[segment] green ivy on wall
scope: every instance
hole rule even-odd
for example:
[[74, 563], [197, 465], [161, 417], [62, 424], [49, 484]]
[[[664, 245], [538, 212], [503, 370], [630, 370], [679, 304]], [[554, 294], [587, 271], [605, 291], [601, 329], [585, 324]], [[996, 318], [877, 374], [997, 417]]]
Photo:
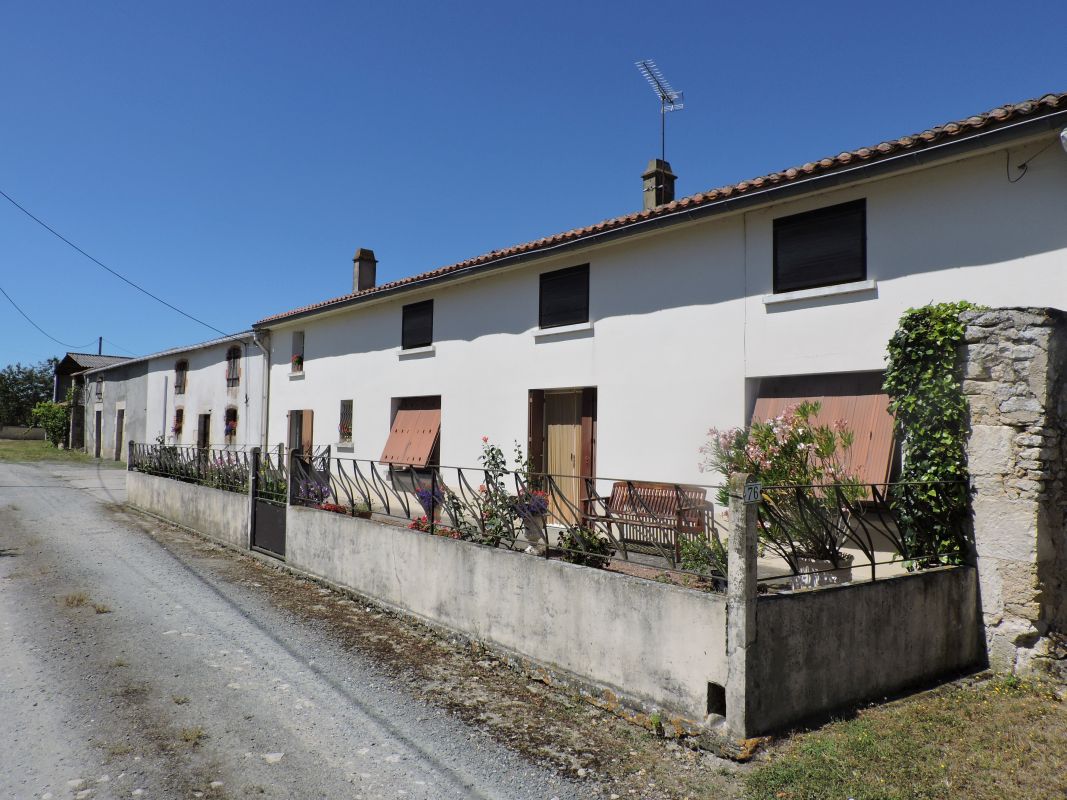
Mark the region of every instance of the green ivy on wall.
[[891, 400], [889, 408], [895, 416], [896, 434], [904, 449], [900, 483], [894, 490], [892, 499], [909, 553], [917, 564], [956, 563], [963, 559], [970, 494], [967, 486], [966, 443], [968, 432], [968, 406], [957, 371], [956, 352], [965, 335], [960, 313], [978, 308], [967, 302], [933, 304], [905, 312], [888, 346], [884, 388]]

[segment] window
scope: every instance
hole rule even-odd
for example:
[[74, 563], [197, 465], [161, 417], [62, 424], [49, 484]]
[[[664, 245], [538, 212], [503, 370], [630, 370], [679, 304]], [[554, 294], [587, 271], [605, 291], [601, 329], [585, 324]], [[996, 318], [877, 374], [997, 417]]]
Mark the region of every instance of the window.
[[184, 394], [186, 390], [188, 367], [188, 362], [185, 360], [179, 360], [175, 366], [174, 388], [175, 394], [179, 395]]
[[393, 420], [390, 433], [380, 461], [384, 463], [422, 467], [437, 464], [439, 459], [439, 439], [441, 419], [440, 396], [400, 398]]
[[539, 327], [546, 328], [589, 322], [589, 264], [578, 266], [540, 274]]
[[180, 438], [182, 433], [184, 418], [184, 408], [176, 408], [172, 429], [172, 432], [175, 437]]
[[421, 302], [405, 305], [402, 310], [402, 349], [410, 349], [430, 346], [433, 341], [433, 299]]
[[304, 331], [295, 331], [292, 335], [291, 372], [298, 373], [303, 371], [304, 353]]
[[351, 444], [352, 440], [353, 408], [353, 400], [342, 400], [340, 404], [340, 419], [338, 427], [339, 441], [342, 443]]
[[98, 377], [96, 380], [95, 391], [95, 396], [97, 401], [102, 400], [103, 396], [103, 386], [104, 382], [102, 377]]
[[226, 358], [226, 384], [228, 388], [239, 386], [240, 374], [241, 347], [233, 346], [227, 351]]
[[237, 431], [238, 412], [236, 408], [232, 407], [228, 407], [225, 412], [224, 421], [224, 436], [230, 443], [236, 437]]
[[814, 418], [817, 425], [832, 425], [839, 420], [845, 421], [854, 438], [844, 466], [862, 483], [883, 484], [889, 479], [895, 453], [893, 415], [888, 411], [889, 397], [882, 389], [883, 377], [882, 373], [840, 373], [833, 374], [761, 378], [752, 421], [766, 421], [777, 417], [787, 409], [805, 400], [820, 402], [820, 413]]
[[773, 220], [773, 291], [777, 293], [866, 280], [866, 212], [865, 199]]

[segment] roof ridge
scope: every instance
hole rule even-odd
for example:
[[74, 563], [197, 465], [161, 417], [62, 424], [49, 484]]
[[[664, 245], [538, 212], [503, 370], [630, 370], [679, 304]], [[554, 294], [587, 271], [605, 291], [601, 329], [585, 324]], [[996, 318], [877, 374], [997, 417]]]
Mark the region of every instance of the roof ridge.
[[1004, 105], [961, 119], [940, 124], [916, 133], [885, 141], [763, 175], [699, 192], [657, 207], [610, 218], [592, 224], [491, 251], [460, 261], [363, 290], [346, 294], [260, 319], [253, 327], [346, 302], [357, 297], [369, 296], [503, 258], [536, 251], [555, 245], [577, 240], [634, 223], [667, 215], [682, 209], [697, 208], [712, 202], [822, 174], [863, 162], [871, 163], [904, 150], [912, 150], [932, 145], [944, 138], [965, 135], [992, 125], [998, 125], [1020, 116], [1030, 116], [1041, 110], [1053, 111], [1067, 107], [1067, 92], [1059, 92]]

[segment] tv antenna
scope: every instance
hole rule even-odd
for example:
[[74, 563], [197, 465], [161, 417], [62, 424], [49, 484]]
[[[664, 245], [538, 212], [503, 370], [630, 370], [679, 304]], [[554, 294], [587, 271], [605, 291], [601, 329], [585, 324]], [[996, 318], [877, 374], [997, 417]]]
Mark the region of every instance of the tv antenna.
[[649, 83], [660, 100], [661, 106], [661, 160], [665, 161], [665, 120], [668, 112], [682, 110], [684, 106], [682, 92], [674, 90], [662, 74], [655, 62], [649, 59], [635, 62], [637, 67]]

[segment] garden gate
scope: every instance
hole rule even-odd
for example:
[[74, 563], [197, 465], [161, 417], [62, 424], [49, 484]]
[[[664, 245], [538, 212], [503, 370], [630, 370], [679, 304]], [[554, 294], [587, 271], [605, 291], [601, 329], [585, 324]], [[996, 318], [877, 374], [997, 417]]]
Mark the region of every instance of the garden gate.
[[253, 452], [251, 476], [252, 480], [252, 523], [251, 548], [281, 558], [285, 557], [286, 523], [286, 509], [288, 502], [288, 476], [283, 453], [261, 452], [257, 447]]

